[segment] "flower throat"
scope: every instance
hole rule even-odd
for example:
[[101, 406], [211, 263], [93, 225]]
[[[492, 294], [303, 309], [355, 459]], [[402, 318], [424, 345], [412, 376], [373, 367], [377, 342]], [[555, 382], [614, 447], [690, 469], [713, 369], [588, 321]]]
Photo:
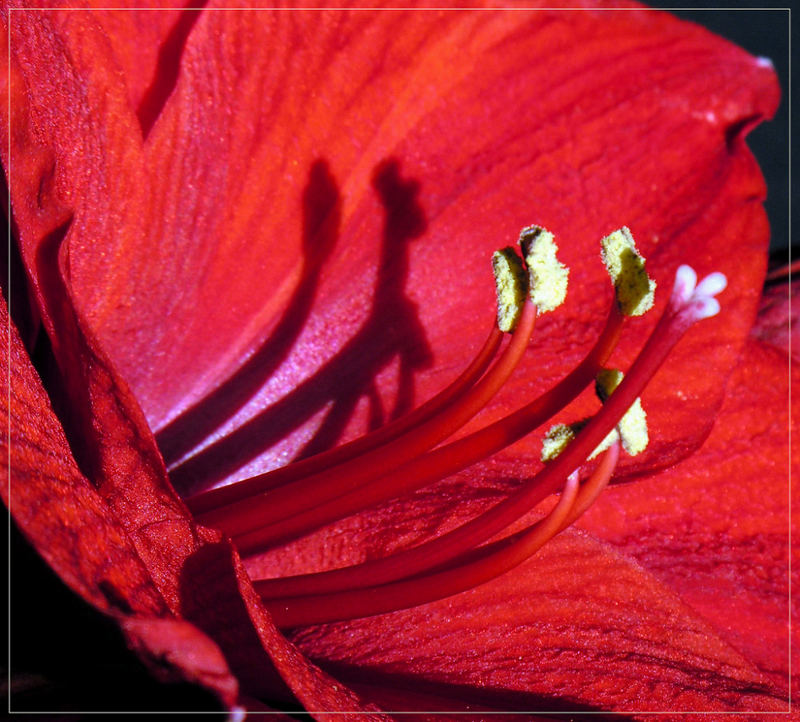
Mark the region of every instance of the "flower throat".
[[[253, 582], [278, 626], [289, 627], [375, 615], [439, 600], [488, 581], [518, 566], [588, 509], [612, 477], [621, 449], [634, 456], [647, 446], [646, 420], [638, 396], [685, 332], [696, 322], [719, 313], [716, 297], [726, 286], [725, 276], [714, 272], [698, 284], [695, 272], [689, 266], [680, 266], [665, 311], [626, 375], [604, 366], [616, 346], [625, 318], [645, 314], [653, 305], [655, 288], [629, 230], [625, 226], [601, 240], [601, 255], [615, 289], [603, 330], [587, 356], [555, 386], [509, 415], [453, 442], [442, 444], [485, 407], [514, 371], [529, 343], [538, 314], [554, 311], [566, 297], [568, 270], [557, 259], [553, 234], [533, 225], [520, 232], [519, 251], [509, 246], [494, 253], [492, 261], [497, 297], [497, 314], [485, 343], [461, 375], [438, 394], [408, 414], [349, 443], [264, 474], [190, 497], [186, 502], [200, 523], [217, 528], [231, 537], [246, 558], [378, 504], [419, 489], [473, 465], [524, 437], [574, 400], [593, 381], [604, 407], [592, 418], [551, 428], [543, 442], [544, 468], [506, 498], [478, 516], [440, 536], [385, 557], [326, 571]], [[493, 540], [546, 497], [560, 490], [559, 502], [545, 517], [521, 531]], [[511, 338], [500, 352], [505, 335]]]

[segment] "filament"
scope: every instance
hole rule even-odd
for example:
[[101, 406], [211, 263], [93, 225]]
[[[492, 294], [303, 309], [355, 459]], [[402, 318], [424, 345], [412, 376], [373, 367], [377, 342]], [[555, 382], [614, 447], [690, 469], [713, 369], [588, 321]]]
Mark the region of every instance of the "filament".
[[398, 466], [419, 455], [456, 431], [482, 408], [502, 386], [518, 363], [527, 347], [536, 319], [536, 308], [529, 300], [525, 304], [519, 324], [504, 352], [483, 378], [452, 404], [427, 421], [388, 443], [338, 465], [301, 478], [290, 484], [256, 496], [199, 514], [198, 518], [201, 523], [219, 528], [234, 537], [303, 511], [311, 503], [320, 504], [362, 486], [383, 469]]

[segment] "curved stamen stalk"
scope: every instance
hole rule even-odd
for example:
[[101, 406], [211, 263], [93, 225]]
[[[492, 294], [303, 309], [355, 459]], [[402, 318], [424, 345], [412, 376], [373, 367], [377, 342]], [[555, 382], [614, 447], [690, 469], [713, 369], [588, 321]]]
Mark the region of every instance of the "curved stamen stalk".
[[236, 502], [346, 461], [397, 438], [408, 430], [426, 421], [445, 409], [464, 394], [486, 371], [500, 346], [504, 335], [493, 321], [491, 330], [482, 348], [470, 364], [451, 384], [420, 406], [399, 418], [369, 433], [350, 442], [259, 476], [197, 494], [185, 500], [192, 513], [199, 514]]
[[537, 551], [559, 531], [570, 512], [578, 491], [578, 475], [573, 473], [568, 480], [558, 503], [550, 514], [511, 542], [478, 559], [459, 566], [419, 577], [371, 588], [300, 597], [264, 600], [278, 627], [289, 627], [368, 616], [424, 604], [467, 590], [492, 579], [516, 567]]
[[[434, 446], [455, 431], [483, 407], [506, 380], [520, 358], [525, 342], [525, 334], [530, 335], [535, 318], [535, 309], [552, 310], [562, 303], [565, 297], [568, 271], [556, 258], [557, 248], [550, 233], [538, 226], [523, 229], [520, 239], [528, 266], [527, 274], [517, 253], [510, 247], [496, 252], [492, 258], [497, 294], [497, 327], [502, 332], [517, 331], [503, 356], [485, 376], [459, 398], [454, 393], [432, 411], [412, 415], [410, 422], [402, 422], [400, 433], [393, 429], [314, 459], [279, 470], [197, 497], [189, 502], [190, 509], [201, 516], [204, 523], [219, 526], [230, 533], [235, 522], [237, 532], [244, 533], [259, 526], [255, 519], [260, 515], [262, 524], [298, 513], [306, 504], [306, 491], [313, 491], [315, 501], [319, 504], [366, 484], [378, 474], [371, 469], [398, 465]], [[289, 479], [295, 480], [295, 484], [285, 484], [285, 488], [251, 502], [256, 493], [271, 489]], [[381, 451], [356, 457], [362, 449], [372, 449], [379, 444]]]
[[197, 515], [201, 523], [219, 528], [232, 536], [237, 536], [262, 526], [296, 514], [307, 508], [310, 500], [318, 504], [358, 488], [380, 473], [382, 469], [398, 466], [419, 455], [453, 433], [483, 408], [505, 382], [521, 358], [528, 344], [536, 320], [536, 308], [529, 299], [525, 303], [519, 323], [508, 346], [498, 360], [482, 379], [445, 411], [387, 444], [334, 467], [302, 478], [292, 483], [261, 495]]
[[[677, 342], [694, 323], [717, 313], [720, 307], [714, 296], [726, 286], [723, 274], [712, 274], [695, 288], [696, 276], [690, 267], [678, 268], [674, 290], [666, 309], [647, 342], [626, 376], [610, 396], [603, 408], [579, 433], [565, 451], [527, 485], [479, 517], [430, 542], [385, 559], [385, 571], [395, 564], [395, 572], [406, 572], [417, 564], [435, 566], [443, 560], [455, 557], [510, 525], [544, 496], [555, 491], [621, 420]], [[348, 598], [348, 616], [355, 616], [368, 609], [379, 609], [366, 612], [372, 614], [400, 607], [387, 605], [392, 594], [385, 596], [387, 584], [360, 595], [356, 592], [336, 594], [337, 604]], [[425, 594], [419, 584], [412, 580], [398, 584], [412, 585], [401, 587], [404, 603]], [[307, 620], [311, 611], [308, 598], [301, 598], [299, 617], [281, 616], [286, 625], [292, 625], [297, 618]], [[289, 615], [284, 606], [275, 610], [278, 615]], [[370, 606], [369, 599], [379, 599], [381, 603]]]
[[234, 535], [234, 540], [243, 554], [250, 554], [276, 543], [301, 535], [330, 522], [392, 498], [418, 489], [479, 462], [522, 438], [567, 405], [593, 380], [616, 346], [622, 328], [623, 318], [616, 304], [612, 304], [603, 330], [596, 344], [579, 365], [559, 383], [540, 397], [512, 414], [474, 433], [415, 459], [354, 492], [340, 496], [326, 504], [316, 504], [293, 516], [282, 519], [250, 532]]
[[[421, 573], [448, 560], [439, 560], [437, 564], [419, 564], [425, 557], [417, 555], [418, 564], [408, 563], [399, 566], [392, 563], [393, 556], [386, 557], [343, 568], [322, 572], [272, 579], [254, 581], [254, 587], [264, 599], [314, 595], [381, 585]], [[613, 443], [603, 456], [587, 482], [582, 484], [568, 515], [562, 521], [559, 532], [576, 521], [593, 503], [608, 483], [616, 467], [619, 456], [619, 443]], [[503, 544], [510, 544], [531, 528], [479, 548], [466, 556], [470, 558], [493, 551]], [[426, 552], [433, 553], [438, 539], [434, 539], [424, 544]], [[462, 554], [455, 560], [467, 561]]]
[[[583, 361], [554, 388], [510, 415], [450, 444], [430, 450], [461, 427], [488, 402], [512, 372], [525, 350], [536, 319], [536, 307], [545, 312], [560, 304], [566, 291], [567, 270], [557, 260], [551, 234], [539, 227], [524, 228], [520, 240], [532, 283], [528, 283], [521, 261], [513, 249], [498, 250], [493, 259], [498, 295], [498, 324], [476, 359], [453, 384], [411, 415], [344, 447], [226, 489], [204, 494], [190, 501], [201, 522], [222, 528], [245, 554], [301, 534], [376, 503], [413, 490], [465, 468], [520, 439], [574, 399], [605, 364], [619, 337], [624, 316], [642, 314], [652, 306], [654, 285], [626, 227], [604, 238], [602, 256], [615, 285], [615, 300], [599, 340]], [[431, 601], [479, 584], [513, 568], [586, 510], [612, 475], [619, 453], [619, 439], [628, 453], [638, 453], [647, 442], [644, 414], [636, 399], [686, 330], [696, 321], [717, 314], [719, 305], [714, 296], [724, 288], [724, 276], [714, 273], [698, 284], [693, 269], [680, 267], [668, 306], [624, 380], [617, 370], [603, 370], [597, 381], [605, 406], [592, 420], [572, 426], [573, 442], [528, 483], [486, 512], [437, 538], [387, 557], [336, 570], [256, 583], [283, 626], [375, 614]], [[563, 485], [562, 497], [551, 514], [527, 530], [486, 544]], [[578, 490], [578, 468], [610, 444], [588, 483]], [[517, 329], [498, 361], [485, 371], [499, 344], [499, 333]], [[527, 286], [532, 299], [522, 301]]]
[[571, 525], [586, 512], [607, 486], [616, 468], [620, 453], [620, 443], [614, 442], [603, 455], [599, 464], [586, 483], [582, 485], [577, 498], [571, 509], [569, 514], [560, 527], [559, 532]]

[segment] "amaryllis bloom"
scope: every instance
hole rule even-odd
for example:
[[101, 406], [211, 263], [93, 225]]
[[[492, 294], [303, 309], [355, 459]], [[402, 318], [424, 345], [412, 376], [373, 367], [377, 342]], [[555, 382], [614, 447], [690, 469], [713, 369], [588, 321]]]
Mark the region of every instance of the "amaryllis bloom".
[[[11, 55], [2, 80], [10, 101], [1, 152], [11, 199], [12, 254], [7, 367], [11, 390], [1, 396], [10, 431], [5, 500], [18, 529], [67, 587], [120, 629], [128, 645], [161, 680], [186, 682], [208, 690], [225, 709], [344, 711], [370, 718], [405, 710], [447, 711], [646, 712], [786, 712], [789, 704], [787, 356], [750, 338], [766, 267], [765, 185], [743, 137], [777, 108], [778, 89], [770, 64], [667, 14], [640, 8], [250, 10], [209, 2], [197, 10], [26, 9], [5, 2], [2, 25]], [[587, 458], [639, 396], [646, 412], [650, 444], [628, 458], [616, 440], [594, 460]], [[491, 254], [514, 245], [523, 228], [523, 249], [500, 252], [519, 291], [520, 320], [498, 331]], [[653, 309], [621, 309], [629, 272], [647, 289], [641, 257], [656, 285]], [[539, 460], [548, 428], [590, 419], [552, 462]], [[570, 277], [566, 300], [559, 307], [538, 275], [541, 264]], [[591, 387], [603, 367], [626, 373], [601, 406]]]

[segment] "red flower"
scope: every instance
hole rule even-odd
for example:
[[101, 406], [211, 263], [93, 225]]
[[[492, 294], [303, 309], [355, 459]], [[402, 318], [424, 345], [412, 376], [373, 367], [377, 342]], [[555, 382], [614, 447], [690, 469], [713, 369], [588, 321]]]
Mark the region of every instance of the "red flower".
[[[20, 530], [71, 590], [119, 624], [130, 646], [158, 670], [211, 689], [227, 708], [261, 699], [282, 707], [291, 694], [310, 711], [385, 709], [503, 709], [655, 711], [781, 711], [787, 708], [786, 575], [786, 365], [780, 354], [748, 340], [764, 275], [767, 234], [761, 176], [742, 138], [775, 109], [778, 93], [771, 69], [700, 29], [648, 10], [223, 11], [210, 5], [203, 11], [4, 10], [3, 23], [12, 54], [3, 81], [11, 99], [2, 148], [22, 272], [14, 276], [12, 295], [27, 283], [30, 313], [19, 310], [10, 334], [10, 478], [4, 497]], [[279, 632], [250, 580], [358, 563], [430, 539], [511, 493], [535, 472], [541, 434], [532, 434], [485, 462], [418, 492], [401, 496], [242, 561], [234, 543], [194, 518], [181, 499], [215, 483], [246, 478], [349, 438], [404, 412], [446, 385], [481, 341], [494, 304], [486, 268], [489, 255], [533, 221], [556, 231], [571, 282], [566, 306], [542, 319], [514, 377], [465, 432], [480, 429], [551, 386], [582, 359], [600, 332], [610, 297], [595, 243], [617, 226], [630, 225], [660, 287], [655, 313], [627, 322], [612, 361], [627, 369], [663, 310], [679, 263], [728, 276], [720, 315], [689, 331], [643, 394], [653, 438], [647, 453], [620, 464], [616, 478], [637, 481], [610, 488], [583, 520], [513, 572], [441, 601], [376, 616]], [[596, 410], [587, 394], [560, 416], [569, 421]], [[32, 355], [39, 324], [50, 340]]]

